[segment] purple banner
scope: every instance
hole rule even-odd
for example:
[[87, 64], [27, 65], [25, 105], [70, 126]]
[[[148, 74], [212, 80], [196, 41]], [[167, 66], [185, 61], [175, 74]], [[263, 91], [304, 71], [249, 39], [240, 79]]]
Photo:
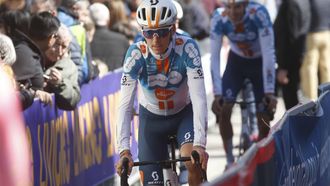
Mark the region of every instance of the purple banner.
[[[116, 151], [116, 123], [117, 115], [116, 108], [118, 108], [121, 72], [106, 75], [102, 79], [97, 79], [83, 86], [81, 90], [81, 100], [77, 108], [73, 111], [65, 111], [58, 109], [54, 105], [45, 105], [39, 101], [35, 101], [31, 107], [24, 112], [24, 116], [31, 147], [31, 152], [33, 159], [34, 185], [94, 185], [114, 176], [115, 172], [114, 166], [118, 158]], [[136, 158], [137, 144], [137, 116], [132, 123], [132, 150], [134, 158]]]

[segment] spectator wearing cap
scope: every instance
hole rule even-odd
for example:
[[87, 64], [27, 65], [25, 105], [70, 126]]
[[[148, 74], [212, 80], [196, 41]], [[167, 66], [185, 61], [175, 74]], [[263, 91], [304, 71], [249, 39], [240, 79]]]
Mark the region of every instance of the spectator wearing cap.
[[90, 10], [91, 16], [96, 26], [94, 37], [91, 44], [93, 57], [99, 59], [107, 64], [109, 70], [111, 71], [120, 67], [122, 67], [123, 63], [124, 57], [129, 46], [129, 42], [127, 38], [123, 35], [119, 33], [112, 31], [108, 29], [108, 25], [110, 20], [110, 13], [108, 8], [104, 5], [100, 3], [95, 3], [90, 6]]
[[55, 43], [51, 48], [46, 51], [46, 59], [45, 65], [47, 70], [45, 72], [47, 78], [45, 90], [51, 93], [55, 93], [55, 103], [60, 109], [67, 110], [74, 110], [80, 99], [80, 90], [78, 82], [78, 72], [77, 68], [73, 62], [70, 58], [69, 45], [72, 38], [68, 29], [65, 25], [62, 24], [58, 32], [58, 36]]

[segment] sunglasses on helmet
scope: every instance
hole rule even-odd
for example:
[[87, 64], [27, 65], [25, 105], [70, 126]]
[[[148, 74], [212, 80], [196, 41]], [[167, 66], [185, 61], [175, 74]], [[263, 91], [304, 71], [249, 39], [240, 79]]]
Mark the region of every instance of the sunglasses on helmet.
[[161, 37], [165, 37], [170, 33], [172, 26], [171, 27], [167, 27], [158, 29], [143, 29], [142, 32], [144, 37], [148, 39], [152, 39], [154, 36]]

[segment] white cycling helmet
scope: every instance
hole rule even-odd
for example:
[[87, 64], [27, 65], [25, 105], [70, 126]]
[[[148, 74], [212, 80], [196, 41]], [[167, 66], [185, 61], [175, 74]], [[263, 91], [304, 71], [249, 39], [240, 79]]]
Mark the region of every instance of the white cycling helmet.
[[143, 0], [139, 6], [137, 10], [137, 13], [136, 18], [139, 25], [143, 28], [158, 28], [168, 26], [175, 24], [177, 17], [177, 13], [176, 8], [173, 2], [173, 0]]
[[177, 19], [181, 19], [183, 16], [183, 10], [181, 4], [180, 6], [180, 2], [179, 4], [176, 0], [173, 0], [173, 2], [176, 8], [177, 12]]

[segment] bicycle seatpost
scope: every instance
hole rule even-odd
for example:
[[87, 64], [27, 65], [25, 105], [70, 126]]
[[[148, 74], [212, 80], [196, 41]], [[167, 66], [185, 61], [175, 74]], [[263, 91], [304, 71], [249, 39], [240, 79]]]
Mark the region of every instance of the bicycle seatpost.
[[195, 162], [195, 164], [200, 171], [201, 177], [202, 182], [207, 182], [207, 178], [206, 171], [202, 169], [201, 163], [200, 161], [200, 157], [197, 151], [193, 150], [191, 154], [191, 155], [193, 158]]
[[123, 158], [122, 168], [121, 179], [121, 186], [129, 186], [128, 183], [128, 172], [129, 162], [128, 158]]

